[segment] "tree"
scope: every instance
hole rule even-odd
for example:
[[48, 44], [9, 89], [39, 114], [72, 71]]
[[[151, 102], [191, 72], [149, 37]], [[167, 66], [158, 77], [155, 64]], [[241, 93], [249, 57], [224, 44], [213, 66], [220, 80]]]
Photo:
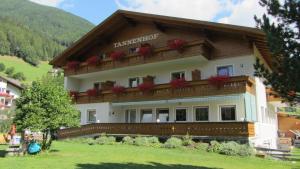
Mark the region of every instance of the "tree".
[[3, 72], [5, 69], [6, 68], [4, 64], [2, 63], [0, 63], [0, 72]]
[[40, 131], [43, 133], [42, 150], [45, 150], [50, 148], [52, 141], [55, 137], [55, 133], [62, 127], [71, 127], [79, 125], [79, 114], [77, 110], [73, 107], [71, 99], [68, 94], [64, 89], [60, 79], [62, 77], [56, 77], [48, 76], [40, 80], [33, 82], [31, 87], [25, 89], [17, 100], [16, 103], [16, 116], [14, 122], [17, 126], [18, 131], [22, 131], [25, 129], [29, 129], [33, 131]]
[[[276, 93], [286, 101], [291, 103], [296, 104], [300, 102], [300, 85], [299, 81], [300, 77], [300, 33], [299, 35], [300, 27], [300, 1], [294, 0], [285, 0], [282, 4], [277, 0], [260, 0], [260, 5], [267, 8], [267, 14], [263, 14], [262, 18], [255, 17], [258, 27], [263, 30], [266, 34], [267, 43], [272, 55], [272, 60], [273, 72], [269, 71], [264, 64], [260, 63], [258, 60], [254, 66], [256, 71], [255, 75], [259, 77], [263, 77], [266, 85], [270, 85]], [[275, 17], [276, 22], [272, 21]]]
[[10, 67], [6, 69], [5, 72], [9, 77], [12, 77], [13, 73], [14, 75], [15, 68], [14, 67]]
[[18, 72], [14, 74], [13, 74], [12, 78], [13, 76], [13, 78], [21, 81], [25, 81], [26, 79], [26, 78], [23, 72]]

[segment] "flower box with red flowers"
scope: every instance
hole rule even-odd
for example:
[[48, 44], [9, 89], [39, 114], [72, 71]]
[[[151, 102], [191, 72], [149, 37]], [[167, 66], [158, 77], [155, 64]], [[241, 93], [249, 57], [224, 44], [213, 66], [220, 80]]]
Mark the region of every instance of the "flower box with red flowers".
[[79, 68], [80, 66], [80, 62], [78, 61], [69, 61], [67, 64], [67, 69], [71, 70], [75, 70]]
[[219, 75], [217, 76], [213, 76], [208, 79], [209, 84], [210, 84], [218, 88], [219, 88], [223, 87], [226, 82], [230, 79], [229, 76], [225, 76], [225, 75], [223, 76]]
[[86, 91], [87, 95], [90, 97], [95, 97], [99, 95], [100, 91], [99, 89], [93, 88], [94, 89], [90, 89]]
[[183, 78], [179, 78], [181, 79], [175, 79], [170, 81], [170, 84], [173, 89], [178, 89], [182, 88], [187, 87], [187, 81]]
[[9, 94], [4, 92], [0, 92], [0, 96], [5, 97], [9, 97], [10, 95]]
[[90, 66], [94, 66], [100, 63], [100, 58], [97, 56], [93, 56], [89, 58], [86, 60], [86, 63]]
[[179, 39], [174, 39], [167, 41], [167, 44], [170, 49], [179, 50], [177, 51], [182, 51], [187, 42], [185, 40]]
[[115, 85], [117, 86], [114, 86], [111, 90], [113, 91], [111, 92], [117, 95], [124, 93], [125, 93], [126, 88], [123, 86]]
[[140, 55], [145, 56], [150, 56], [152, 53], [152, 46], [149, 44], [142, 44], [141, 47], [136, 48], [136, 52]]
[[154, 83], [149, 82], [145, 82], [143, 83], [138, 85], [138, 89], [143, 92], [151, 92], [154, 88], [155, 87]]
[[69, 93], [70, 97], [76, 99], [78, 97], [79, 93], [78, 91], [69, 91]]
[[110, 54], [110, 58], [114, 61], [121, 60], [126, 56], [125, 52], [121, 51], [115, 51]]

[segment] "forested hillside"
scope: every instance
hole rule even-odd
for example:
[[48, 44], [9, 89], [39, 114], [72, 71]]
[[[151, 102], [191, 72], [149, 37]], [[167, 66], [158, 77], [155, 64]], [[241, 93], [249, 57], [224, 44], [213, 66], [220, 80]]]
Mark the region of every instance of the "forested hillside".
[[45, 61], [51, 59], [91, 29], [93, 25], [87, 21], [79, 17], [58, 9], [51, 7], [44, 6], [33, 3], [27, 0], [0, 0], [0, 55], [11, 55], [19, 57], [29, 63], [36, 65], [42, 60]]

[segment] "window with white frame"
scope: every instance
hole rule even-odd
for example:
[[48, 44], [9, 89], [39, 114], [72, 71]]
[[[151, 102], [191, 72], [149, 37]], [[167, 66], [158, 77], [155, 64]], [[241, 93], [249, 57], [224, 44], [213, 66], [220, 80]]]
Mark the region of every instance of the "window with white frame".
[[225, 66], [218, 66], [217, 69], [217, 75], [220, 76], [233, 76], [233, 65], [227, 65]]
[[187, 121], [187, 108], [176, 108], [176, 121]]
[[157, 108], [156, 117], [157, 122], [168, 122], [169, 120], [169, 109], [167, 108], [159, 108], [158, 110]]
[[129, 87], [137, 87], [138, 86], [140, 82], [139, 77], [135, 77], [133, 78], [129, 78]]
[[181, 72], [175, 72], [171, 73], [171, 78], [172, 80], [177, 79], [184, 79], [185, 77], [185, 72], [183, 71], [179, 71]]
[[152, 122], [152, 109], [142, 109], [141, 112], [141, 122], [143, 123], [147, 123]]
[[135, 123], [136, 121], [136, 109], [128, 109], [130, 110], [126, 110], [125, 115], [125, 122], [128, 123]]
[[221, 120], [224, 121], [232, 121], [236, 120], [236, 106], [232, 105], [228, 105], [230, 106], [220, 106]]
[[92, 110], [87, 110], [87, 122], [90, 123], [95, 123], [96, 121], [96, 110], [94, 109]]
[[207, 106], [203, 107], [195, 107], [194, 111], [195, 113], [195, 121], [209, 121], [209, 107]]

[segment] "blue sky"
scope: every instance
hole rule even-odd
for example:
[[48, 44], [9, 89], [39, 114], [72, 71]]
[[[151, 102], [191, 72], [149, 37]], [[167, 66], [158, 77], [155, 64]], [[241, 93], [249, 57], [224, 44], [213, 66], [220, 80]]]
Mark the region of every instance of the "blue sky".
[[211, 21], [247, 26], [256, 26], [253, 18], [255, 14], [259, 16], [263, 15], [264, 9], [258, 5], [258, 0], [29, 0], [37, 3], [62, 9], [86, 19], [96, 25], [100, 23], [118, 9], [122, 9], [150, 13], [179, 17]]

